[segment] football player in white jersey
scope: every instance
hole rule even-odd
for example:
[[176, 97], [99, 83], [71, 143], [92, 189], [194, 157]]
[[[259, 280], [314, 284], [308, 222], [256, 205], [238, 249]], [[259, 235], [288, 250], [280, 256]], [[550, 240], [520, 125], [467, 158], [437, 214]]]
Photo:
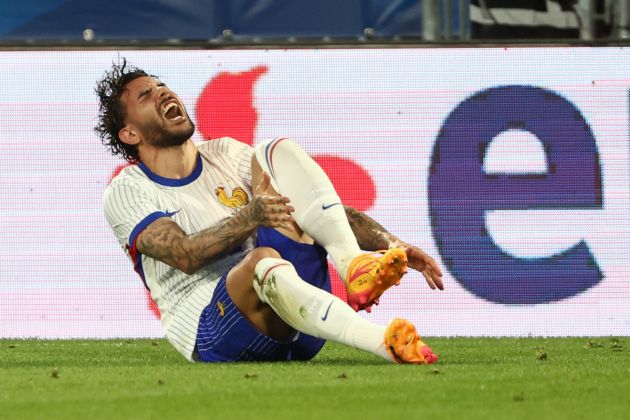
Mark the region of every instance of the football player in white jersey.
[[[108, 149], [132, 163], [111, 181], [104, 195], [105, 215], [123, 249], [127, 252], [161, 311], [166, 337], [188, 360], [215, 361], [307, 359], [315, 355], [325, 340], [331, 340], [370, 352], [397, 363], [433, 363], [438, 359], [407, 320], [395, 319], [387, 326], [375, 325], [354, 312], [372, 307], [386, 289], [399, 283], [408, 266], [422, 272], [430, 288], [443, 289], [440, 269], [434, 260], [416, 247], [405, 243], [364, 214], [343, 205], [324, 171], [300, 148], [288, 138], [272, 139], [252, 148], [227, 137], [196, 145], [190, 140], [195, 128], [181, 100], [163, 82], [124, 62], [108, 71], [95, 88], [100, 100], [99, 124], [95, 129]], [[331, 294], [325, 257], [328, 253], [347, 288], [348, 304]], [[367, 254], [361, 251], [387, 250]]]

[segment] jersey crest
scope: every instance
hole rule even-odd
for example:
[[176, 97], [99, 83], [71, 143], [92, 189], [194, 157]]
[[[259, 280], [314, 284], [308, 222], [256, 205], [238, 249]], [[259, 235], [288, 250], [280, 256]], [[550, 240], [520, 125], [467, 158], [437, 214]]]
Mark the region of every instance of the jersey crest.
[[219, 301], [218, 303], [217, 301], [217, 308], [219, 312], [219, 314], [222, 318], [225, 314], [225, 306], [223, 302]]
[[249, 198], [246, 192], [243, 188], [239, 187], [234, 188], [230, 197], [226, 192], [223, 186], [216, 188], [215, 194], [220, 202], [224, 205], [233, 209], [236, 209], [244, 206], [249, 203]]

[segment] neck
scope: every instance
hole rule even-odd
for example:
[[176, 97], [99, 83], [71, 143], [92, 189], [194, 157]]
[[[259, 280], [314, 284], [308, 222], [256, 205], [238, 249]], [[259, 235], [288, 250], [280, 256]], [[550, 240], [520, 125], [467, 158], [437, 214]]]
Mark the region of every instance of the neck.
[[188, 139], [183, 145], [166, 148], [140, 150], [141, 161], [155, 174], [165, 178], [178, 179], [184, 178], [191, 174], [195, 167], [197, 154], [197, 149], [192, 140]]

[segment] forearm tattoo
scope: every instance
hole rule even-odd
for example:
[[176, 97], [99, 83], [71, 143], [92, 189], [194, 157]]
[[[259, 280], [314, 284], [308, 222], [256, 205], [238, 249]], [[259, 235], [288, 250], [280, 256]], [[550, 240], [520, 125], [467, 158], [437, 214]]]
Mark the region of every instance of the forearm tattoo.
[[167, 218], [159, 219], [144, 230], [138, 238], [137, 249], [145, 255], [159, 260], [171, 266], [190, 274], [195, 272], [213, 259], [230, 251], [247, 239], [252, 233], [257, 225], [250, 211], [242, 211], [231, 217], [224, 220], [212, 227], [188, 236], [177, 223]]
[[370, 251], [380, 250], [389, 248], [390, 244], [397, 239], [391, 234], [380, 224], [365, 214], [358, 211], [352, 207], [344, 206], [349, 223], [360, 247], [365, 250]]

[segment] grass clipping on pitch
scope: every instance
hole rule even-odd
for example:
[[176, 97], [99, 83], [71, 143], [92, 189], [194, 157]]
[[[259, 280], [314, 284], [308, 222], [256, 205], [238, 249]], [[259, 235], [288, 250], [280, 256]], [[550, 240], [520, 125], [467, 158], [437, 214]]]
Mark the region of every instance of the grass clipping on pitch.
[[30, 340], [0, 340], [0, 418], [93, 419], [127, 418], [132, 419], [171, 418], [240, 419], [382, 419], [395, 418], [422, 419], [483, 419], [498, 418], [521, 419], [630, 418], [630, 338], [438, 338], [426, 340], [440, 356], [440, 362], [431, 366], [391, 365], [372, 355], [329, 343], [312, 362], [209, 364], [189, 364], [163, 340], [50, 341]]

